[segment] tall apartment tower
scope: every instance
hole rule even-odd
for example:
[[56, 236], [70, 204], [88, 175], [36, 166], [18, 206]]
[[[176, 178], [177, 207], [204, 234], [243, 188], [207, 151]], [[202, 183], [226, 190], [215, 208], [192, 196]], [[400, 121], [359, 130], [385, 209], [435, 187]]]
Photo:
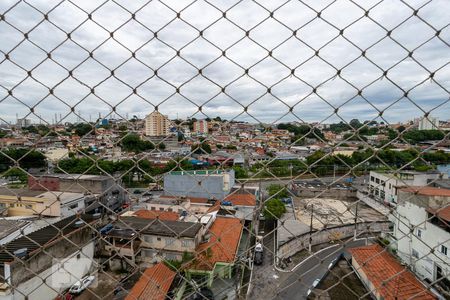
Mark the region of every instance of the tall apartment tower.
[[145, 135], [150, 136], [166, 136], [169, 134], [170, 126], [170, 122], [167, 116], [164, 115], [157, 111], [155, 111], [146, 116], [145, 121]]

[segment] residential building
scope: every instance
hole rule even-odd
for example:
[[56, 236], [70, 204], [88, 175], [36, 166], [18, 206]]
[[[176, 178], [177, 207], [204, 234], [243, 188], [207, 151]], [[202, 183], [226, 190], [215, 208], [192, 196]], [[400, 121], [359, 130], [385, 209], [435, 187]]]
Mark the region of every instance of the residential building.
[[20, 128], [25, 127], [27, 127], [31, 125], [31, 120], [26, 118], [18, 118], [16, 122], [16, 126]]
[[151, 267], [147, 268], [138, 281], [133, 287], [128, 294], [125, 300], [146, 300], [150, 299], [157, 300], [165, 300], [168, 293], [173, 283], [177, 273], [173, 271], [163, 263], [160, 262], [155, 265]]
[[109, 176], [80, 174], [47, 174], [45, 175], [28, 177], [28, 186], [30, 190], [37, 191], [54, 191], [89, 194], [96, 196], [96, 198], [90, 197], [86, 198], [86, 207], [92, 209], [99, 205], [99, 202], [110, 209], [115, 210], [128, 200], [128, 195], [121, 186], [121, 180], [113, 178]]
[[197, 134], [202, 134], [200, 135], [208, 134], [208, 122], [205, 120], [197, 120], [197, 121], [193, 123], [193, 132]]
[[81, 193], [42, 191], [13, 189], [0, 188], [0, 208], [4, 216], [29, 216], [66, 217], [71, 216], [85, 209], [85, 202], [88, 197]]
[[387, 172], [382, 172], [370, 171], [369, 186], [369, 193], [378, 200], [389, 204], [393, 204], [397, 203], [397, 194], [399, 188], [411, 186], [424, 186], [435, 180], [448, 178], [448, 175], [437, 171], [423, 172], [409, 171]]
[[154, 111], [145, 117], [145, 135], [150, 136], [166, 136], [169, 134], [170, 128], [170, 122], [167, 116], [164, 115], [157, 111]]
[[390, 254], [377, 243], [372, 245], [348, 249], [352, 257], [352, 266], [356, 273], [373, 297], [378, 300], [410, 299], [433, 300], [438, 298], [427, 289], [425, 285], [418, 280], [412, 273], [403, 266]]
[[209, 170], [187, 171], [176, 171], [168, 173], [164, 176], [164, 193], [167, 195], [176, 196], [195, 197], [222, 200], [228, 195], [235, 182], [235, 175], [234, 170]]
[[195, 259], [192, 264], [187, 267], [186, 274], [187, 278], [199, 277], [203, 277], [209, 287], [211, 286], [215, 278], [231, 278], [234, 264], [237, 256], [243, 228], [243, 226], [240, 220], [235, 218], [217, 217], [209, 230], [209, 241], [201, 244], [197, 247], [196, 252]]
[[392, 248], [396, 249], [398, 255], [406, 264], [410, 265], [415, 273], [421, 278], [429, 282], [433, 282], [438, 281], [440, 286], [447, 290], [450, 295], [450, 189], [445, 189], [433, 187], [407, 187], [399, 190], [398, 199], [398, 204], [393, 214], [394, 227]]
[[419, 120], [418, 129], [421, 130], [428, 130], [439, 129], [439, 119], [434, 117], [428, 116], [430, 117], [424, 117]]
[[[94, 262], [95, 241], [91, 238], [96, 232], [95, 228], [99, 219], [95, 219], [93, 215], [82, 215], [69, 217], [5, 244], [0, 253], [0, 300], [53, 299], [73, 285], [78, 280], [90, 272]], [[20, 249], [20, 256], [14, 254]]]
[[[210, 225], [197, 222], [185, 222], [142, 218], [141, 217], [122, 217], [112, 225], [115, 227], [106, 234], [106, 238], [107, 242], [104, 248], [106, 254], [110, 255], [115, 251], [121, 256], [127, 257], [133, 261], [158, 262], [163, 258], [167, 260], [181, 260], [184, 252], [193, 253], [202, 240], [203, 226], [209, 226]], [[119, 261], [122, 258], [118, 257]]]

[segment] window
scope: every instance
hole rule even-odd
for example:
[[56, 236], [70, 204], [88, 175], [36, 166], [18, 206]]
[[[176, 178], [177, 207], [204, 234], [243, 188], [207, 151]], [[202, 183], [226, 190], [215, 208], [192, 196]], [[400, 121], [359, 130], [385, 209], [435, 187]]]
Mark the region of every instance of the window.
[[175, 238], [171, 238], [169, 237], [165, 239], [165, 244], [166, 246], [170, 246], [175, 242]]
[[417, 251], [414, 249], [412, 249], [412, 255], [413, 257], [418, 259], [419, 258], [419, 254], [418, 251]]
[[378, 178], [375, 179], [376, 184], [379, 184], [380, 183], [380, 179]]
[[447, 255], [448, 251], [448, 248], [446, 246], [442, 245], [441, 244], [440, 251], [441, 253], [445, 255]]
[[151, 211], [152, 209], [153, 211], [157, 209], [155, 207], [151, 207]]
[[184, 239], [181, 241], [182, 247], [186, 247], [186, 248], [191, 246], [192, 245], [192, 241], [187, 239]]
[[164, 211], [164, 208], [162, 207], [159, 208], [160, 211]]
[[157, 237], [157, 241], [161, 241], [161, 238], [159, 237]]
[[422, 236], [422, 230], [421, 229], [417, 229], [417, 235], [420, 239]]
[[374, 177], [372, 176], [370, 176], [370, 181], [373, 182], [374, 182]]
[[10, 203], [9, 205], [10, 207], [14, 207], [14, 203]]
[[172, 208], [168, 208], [168, 211], [171, 212], [174, 210]]

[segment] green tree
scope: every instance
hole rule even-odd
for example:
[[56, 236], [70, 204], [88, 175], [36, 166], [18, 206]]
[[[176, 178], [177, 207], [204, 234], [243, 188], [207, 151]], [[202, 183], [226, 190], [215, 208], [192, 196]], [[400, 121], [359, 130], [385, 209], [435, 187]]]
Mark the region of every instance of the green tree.
[[289, 196], [289, 194], [286, 187], [282, 185], [276, 184], [272, 184], [268, 186], [267, 189], [269, 196], [273, 196], [277, 198], [284, 198]]
[[263, 214], [266, 219], [269, 220], [276, 220], [280, 218], [286, 211], [286, 208], [284, 204], [281, 200], [277, 199], [270, 199], [265, 202], [265, 204]]

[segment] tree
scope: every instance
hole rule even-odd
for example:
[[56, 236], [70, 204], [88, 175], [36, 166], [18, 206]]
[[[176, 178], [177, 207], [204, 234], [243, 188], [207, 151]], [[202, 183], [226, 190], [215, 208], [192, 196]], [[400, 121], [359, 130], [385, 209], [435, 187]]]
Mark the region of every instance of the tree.
[[203, 142], [200, 144], [196, 144], [192, 145], [191, 150], [192, 151], [196, 154], [205, 154], [205, 153], [209, 154], [213, 151], [212, 150], [210, 146], [207, 142]]
[[362, 126], [361, 122], [357, 119], [352, 119], [349, 123], [349, 125], [355, 129], [357, 129]]
[[268, 220], [276, 220], [280, 218], [286, 211], [286, 208], [284, 204], [281, 200], [277, 199], [270, 199], [265, 202], [265, 204], [263, 213], [264, 217]]
[[149, 150], [154, 149], [154, 144], [149, 141], [144, 141], [136, 134], [128, 134], [121, 140], [121, 144], [123, 149], [128, 152], [133, 152], [138, 153]]
[[285, 186], [284, 186], [277, 184], [272, 184], [267, 187], [267, 190], [269, 194], [269, 196], [273, 196], [277, 198], [285, 198], [289, 196], [289, 194]]

